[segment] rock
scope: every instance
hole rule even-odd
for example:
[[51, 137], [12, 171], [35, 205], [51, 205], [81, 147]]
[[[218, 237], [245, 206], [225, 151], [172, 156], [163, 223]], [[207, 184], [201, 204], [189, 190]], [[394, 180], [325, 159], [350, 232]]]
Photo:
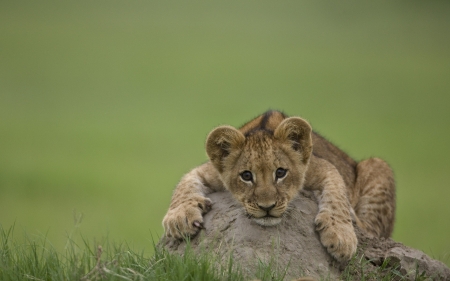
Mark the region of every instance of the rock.
[[[313, 222], [318, 209], [314, 196], [311, 192], [303, 191], [291, 204], [291, 208], [280, 224], [274, 227], [262, 227], [247, 217], [240, 203], [234, 200], [229, 192], [219, 192], [207, 195], [213, 202], [212, 210], [204, 216], [204, 228], [198, 236], [192, 238], [190, 243], [193, 249], [201, 249], [215, 252], [226, 262], [230, 254], [233, 256], [233, 262], [250, 275], [258, 270], [260, 263], [273, 265], [282, 272], [286, 271], [286, 281], [303, 276], [312, 276], [319, 279], [325, 277], [334, 280], [338, 279], [346, 265], [339, 264], [329, 255], [321, 243]], [[423, 274], [439, 280], [450, 280], [450, 269], [440, 262], [432, 259], [420, 251], [405, 246], [390, 239], [374, 239], [364, 236], [357, 230], [359, 245], [359, 253], [372, 261], [367, 265], [374, 268], [381, 265], [388, 258], [389, 264], [411, 280], [417, 275]], [[172, 252], [182, 254], [186, 247], [186, 242], [165, 237], [158, 243]]]
[[372, 239], [359, 235], [359, 243], [364, 249], [364, 253], [365, 257], [372, 261], [379, 261], [374, 264], [379, 265], [385, 260], [387, 260], [391, 266], [396, 268], [407, 280], [416, 280], [416, 276], [422, 276], [430, 278], [432, 280], [450, 280], [450, 270], [446, 265], [439, 261], [431, 258], [422, 251], [408, 247], [391, 239]]

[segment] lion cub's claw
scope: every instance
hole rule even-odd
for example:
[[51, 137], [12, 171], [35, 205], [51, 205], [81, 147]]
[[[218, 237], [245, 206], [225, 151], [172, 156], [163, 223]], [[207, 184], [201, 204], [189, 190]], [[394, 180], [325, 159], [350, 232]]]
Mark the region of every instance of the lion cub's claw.
[[346, 220], [338, 219], [329, 212], [320, 212], [315, 219], [316, 229], [320, 234], [321, 243], [327, 248], [327, 250], [337, 261], [348, 261], [356, 253], [357, 245], [357, 238], [351, 220]]
[[195, 236], [201, 229], [204, 229], [203, 222], [203, 217], [202, 215], [207, 213], [211, 209], [212, 203], [210, 199], [203, 197], [198, 196], [198, 197], [190, 199], [190, 200], [173, 208], [169, 209], [163, 220], [163, 226], [165, 230], [165, 235], [168, 237], [172, 237], [178, 239]]
[[200, 229], [204, 229], [204, 228], [203, 224], [197, 221], [194, 221], [193, 224], [194, 226]]
[[210, 211], [212, 207], [212, 201], [208, 198], [204, 198], [204, 202], [200, 202], [198, 203], [198, 207], [202, 210], [203, 214], [204, 214]]

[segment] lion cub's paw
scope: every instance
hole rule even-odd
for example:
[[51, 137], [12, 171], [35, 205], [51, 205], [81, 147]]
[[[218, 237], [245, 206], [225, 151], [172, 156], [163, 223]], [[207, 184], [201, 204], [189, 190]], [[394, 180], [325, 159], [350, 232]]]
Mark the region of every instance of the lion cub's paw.
[[326, 211], [322, 211], [315, 217], [316, 230], [319, 231], [322, 244], [326, 247], [329, 253], [338, 261], [348, 261], [356, 253], [357, 245], [357, 239], [356, 234], [350, 219], [339, 219], [330, 212]]
[[190, 198], [181, 204], [169, 209], [163, 220], [163, 226], [165, 230], [165, 235], [169, 237], [173, 237], [179, 239], [183, 238], [187, 236], [193, 236], [197, 234], [203, 228], [203, 217], [202, 215], [206, 213], [211, 209], [212, 204], [211, 199], [200, 196], [195, 196], [197, 197]]

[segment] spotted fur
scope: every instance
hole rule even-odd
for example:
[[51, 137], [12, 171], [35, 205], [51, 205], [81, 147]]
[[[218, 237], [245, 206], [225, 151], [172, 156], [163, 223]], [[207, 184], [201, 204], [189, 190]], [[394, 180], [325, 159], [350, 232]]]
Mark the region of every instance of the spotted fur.
[[307, 121], [298, 117], [289, 117], [279, 111], [268, 111], [237, 129], [230, 126], [221, 126], [213, 130], [208, 136], [205, 147], [210, 161], [194, 169], [183, 177], [174, 192], [169, 209], [163, 221], [166, 236], [178, 238], [196, 234], [203, 226], [202, 215], [209, 211], [212, 202], [204, 196], [215, 191], [228, 190], [243, 206], [248, 216], [260, 225], [271, 226], [279, 224], [289, 208], [289, 204], [302, 188], [315, 191], [319, 206], [319, 211], [315, 219], [316, 229], [319, 233], [321, 241], [331, 255], [340, 261], [349, 260], [356, 251], [357, 241], [352, 221], [367, 234], [377, 237], [388, 237], [392, 234], [395, 212], [395, 185], [392, 170], [382, 159], [372, 158], [358, 163], [338, 148], [313, 131]]

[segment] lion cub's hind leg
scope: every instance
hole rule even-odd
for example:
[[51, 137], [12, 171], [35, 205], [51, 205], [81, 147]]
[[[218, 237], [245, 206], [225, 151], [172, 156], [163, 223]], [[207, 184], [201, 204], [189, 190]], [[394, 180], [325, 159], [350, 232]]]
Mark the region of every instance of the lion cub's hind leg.
[[356, 194], [360, 193], [354, 208], [357, 218], [357, 225], [361, 228], [368, 234], [377, 237], [388, 237], [392, 234], [395, 216], [395, 185], [393, 171], [386, 162], [378, 158], [371, 158], [360, 162], [357, 166], [357, 177], [355, 187]]

